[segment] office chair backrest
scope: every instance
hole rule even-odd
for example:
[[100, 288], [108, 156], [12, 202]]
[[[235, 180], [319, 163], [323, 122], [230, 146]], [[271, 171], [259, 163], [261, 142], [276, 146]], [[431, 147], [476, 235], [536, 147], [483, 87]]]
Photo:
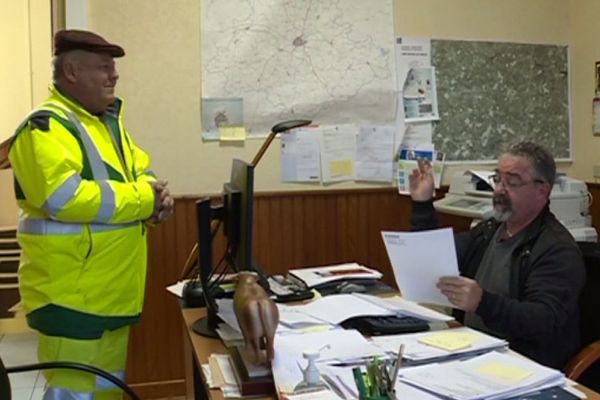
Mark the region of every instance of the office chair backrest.
[[571, 362], [566, 366], [567, 374], [572, 378], [594, 390], [600, 390], [600, 354], [599, 350], [600, 338], [600, 319], [596, 317], [600, 308], [600, 243], [592, 242], [577, 242], [582, 252], [586, 269], [586, 282], [580, 297], [579, 306], [580, 314], [581, 352], [573, 358]]
[[0, 399], [11, 399], [11, 395], [12, 393], [10, 383], [7, 372], [1, 358], [0, 359]]
[[577, 242], [583, 254], [587, 274], [586, 283], [580, 297], [581, 329], [581, 334], [582, 346], [586, 346], [596, 340], [600, 339], [600, 320], [597, 316], [600, 309], [600, 243], [592, 242]]
[[0, 356], [0, 400], [11, 400], [11, 389], [8, 374], [50, 369], [68, 369], [82, 371], [99, 376], [103, 378], [119, 388], [133, 400], [140, 400], [139, 396], [124, 382], [119, 378], [102, 369], [81, 363], [64, 361], [48, 362], [16, 366], [5, 367]]

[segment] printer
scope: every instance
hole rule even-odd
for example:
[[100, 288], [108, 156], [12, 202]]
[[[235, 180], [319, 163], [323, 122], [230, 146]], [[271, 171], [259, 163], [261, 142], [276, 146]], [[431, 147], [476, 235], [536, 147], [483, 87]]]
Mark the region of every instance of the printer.
[[[492, 202], [493, 188], [489, 178], [495, 171], [480, 171], [470, 170], [465, 172], [457, 172], [451, 177], [448, 193], [444, 198], [434, 202], [434, 207], [441, 212], [469, 217], [480, 220], [493, 216], [493, 206]], [[550, 197], [550, 209], [557, 218], [571, 233], [577, 241], [597, 241], [597, 232], [591, 225], [591, 217], [588, 212], [591, 196], [587, 189], [585, 182], [569, 178], [564, 174], [558, 173]]]

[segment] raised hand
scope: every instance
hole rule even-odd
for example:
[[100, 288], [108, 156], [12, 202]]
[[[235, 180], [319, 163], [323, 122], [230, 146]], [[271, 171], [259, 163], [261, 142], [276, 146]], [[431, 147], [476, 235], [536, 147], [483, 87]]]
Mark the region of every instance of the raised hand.
[[419, 159], [416, 167], [409, 176], [409, 187], [411, 198], [415, 201], [425, 201], [429, 200], [433, 197], [434, 187], [434, 181], [431, 163], [427, 160], [423, 159]]

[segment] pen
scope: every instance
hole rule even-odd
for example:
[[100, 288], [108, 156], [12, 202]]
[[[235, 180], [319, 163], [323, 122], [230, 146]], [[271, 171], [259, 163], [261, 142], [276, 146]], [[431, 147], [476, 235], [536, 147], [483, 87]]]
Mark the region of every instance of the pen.
[[323, 379], [335, 394], [339, 397], [343, 399], [347, 399], [345, 395], [334, 380], [326, 374], [322, 374], [321, 376]]
[[391, 379], [388, 369], [386, 365], [384, 365], [382, 369], [382, 373], [384, 378], [385, 386], [385, 387], [388, 393], [394, 390], [394, 383]]
[[401, 367], [402, 360], [404, 349], [404, 344], [401, 344], [399, 348], [398, 355], [396, 361], [396, 362], [392, 376], [392, 379], [391, 383], [392, 387], [395, 387], [395, 383], [396, 383], [400, 367]]
[[378, 385], [377, 368], [377, 359], [368, 363], [367, 366], [368, 388], [367, 386], [369, 396], [375, 396], [379, 395]]
[[362, 371], [361, 371], [360, 367], [354, 367], [352, 370], [355, 382], [356, 383], [359, 395], [359, 398], [363, 398], [368, 396], [367, 390], [365, 384], [363, 377]]

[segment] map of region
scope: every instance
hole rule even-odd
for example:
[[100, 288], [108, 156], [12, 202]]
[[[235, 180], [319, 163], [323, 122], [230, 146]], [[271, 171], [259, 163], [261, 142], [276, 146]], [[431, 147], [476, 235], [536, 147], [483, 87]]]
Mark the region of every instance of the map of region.
[[[365, 1], [346, 0], [203, 0], [201, 14], [202, 99], [242, 98], [244, 124], [249, 135], [265, 135], [275, 123], [290, 119], [309, 119], [319, 125], [368, 122], [373, 123], [394, 123], [396, 107], [396, 83], [392, 0]], [[203, 110], [203, 126], [215, 126], [217, 116]], [[217, 112], [221, 117], [229, 111], [224, 109]]]

